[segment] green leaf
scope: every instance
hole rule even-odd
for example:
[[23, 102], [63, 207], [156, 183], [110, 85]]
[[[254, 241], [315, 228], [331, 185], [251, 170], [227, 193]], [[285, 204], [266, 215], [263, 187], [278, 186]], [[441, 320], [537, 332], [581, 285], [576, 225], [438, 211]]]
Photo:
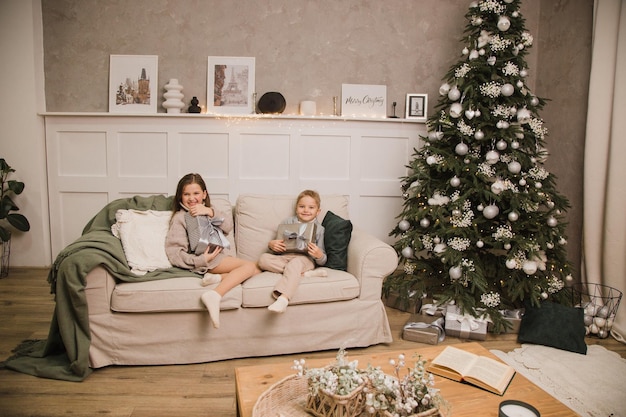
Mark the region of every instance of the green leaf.
[[23, 232], [29, 231], [30, 229], [30, 225], [28, 221], [25, 216], [19, 214], [13, 213], [15, 214], [8, 214], [7, 219], [12, 226], [19, 230]]

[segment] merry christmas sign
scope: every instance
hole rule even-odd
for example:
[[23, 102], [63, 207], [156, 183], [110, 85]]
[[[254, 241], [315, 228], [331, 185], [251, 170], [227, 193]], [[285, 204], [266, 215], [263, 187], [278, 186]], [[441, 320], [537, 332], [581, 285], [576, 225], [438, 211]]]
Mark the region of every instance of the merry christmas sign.
[[343, 84], [342, 85], [342, 102], [341, 104], [342, 116], [361, 117], [367, 117], [386, 118], [386, 85]]

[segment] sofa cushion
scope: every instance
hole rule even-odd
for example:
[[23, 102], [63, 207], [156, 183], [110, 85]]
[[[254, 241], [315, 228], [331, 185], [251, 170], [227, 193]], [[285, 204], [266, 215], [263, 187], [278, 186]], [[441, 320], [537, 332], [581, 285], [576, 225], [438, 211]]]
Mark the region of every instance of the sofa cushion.
[[[295, 200], [297, 196], [286, 196], [243, 194], [238, 197], [235, 209], [235, 226], [236, 234], [235, 239], [237, 246], [238, 256], [248, 260], [257, 261], [261, 254], [267, 251], [267, 245], [269, 241], [275, 238], [278, 224], [288, 217], [295, 214]], [[327, 211], [331, 210], [345, 219], [349, 218], [347, 197], [339, 195], [321, 196], [321, 211], [317, 218], [321, 223]]]
[[[184, 277], [140, 282], [124, 282], [116, 284], [111, 297], [111, 309], [117, 312], [132, 313], [155, 312], [198, 311], [207, 311], [200, 299], [201, 295], [209, 289], [217, 286], [217, 284], [206, 287], [201, 287], [201, 281], [199, 277]], [[242, 286], [236, 286], [223, 297], [221, 303], [221, 310], [240, 308], [242, 299]]]
[[351, 237], [353, 226], [351, 222], [338, 216], [331, 211], [327, 211], [321, 225], [325, 227], [324, 242], [325, 249], [327, 256], [327, 261], [325, 265], [328, 268], [347, 271], [347, 257], [348, 247]]
[[164, 245], [172, 213], [171, 211], [165, 211], [122, 209], [117, 211], [115, 215], [116, 221], [111, 227], [111, 233], [120, 239], [128, 264], [132, 272], [137, 275], [142, 275], [157, 269], [172, 268], [166, 254]]
[[[303, 277], [295, 294], [289, 304], [306, 304], [350, 300], [358, 297], [360, 292], [360, 287], [356, 278], [347, 272], [323, 268], [327, 270], [329, 276], [325, 277]], [[275, 285], [281, 277], [280, 273], [265, 272], [256, 275], [242, 283], [243, 291], [243, 296], [242, 307], [266, 307], [273, 303], [274, 299], [271, 294]]]

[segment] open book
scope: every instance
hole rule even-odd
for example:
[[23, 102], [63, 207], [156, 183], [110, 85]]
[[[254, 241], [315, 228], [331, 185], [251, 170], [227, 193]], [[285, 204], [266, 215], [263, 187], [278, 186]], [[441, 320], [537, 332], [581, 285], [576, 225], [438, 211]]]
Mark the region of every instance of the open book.
[[515, 370], [511, 366], [485, 356], [479, 355], [451, 346], [446, 346], [442, 352], [436, 357], [432, 361], [428, 368], [429, 372], [460, 382], [464, 381], [499, 395], [503, 395], [512, 379], [515, 374]]

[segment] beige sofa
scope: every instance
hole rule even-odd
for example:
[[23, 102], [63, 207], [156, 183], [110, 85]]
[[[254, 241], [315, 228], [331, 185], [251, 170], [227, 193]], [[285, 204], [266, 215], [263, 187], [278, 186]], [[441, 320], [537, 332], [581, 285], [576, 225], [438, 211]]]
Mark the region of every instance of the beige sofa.
[[[90, 367], [96, 368], [112, 365], [136, 365], [196, 363], [243, 357], [264, 356], [350, 347], [361, 347], [393, 341], [381, 295], [382, 280], [397, 267], [397, 255], [389, 245], [355, 227], [348, 247], [347, 272], [328, 269], [328, 277], [304, 278], [292, 303], [284, 314], [271, 313], [266, 307], [272, 302], [271, 291], [279, 276], [268, 271], [253, 277], [231, 291], [223, 298], [219, 329], [212, 328], [207, 312], [199, 299], [206, 288], [201, 286], [199, 276], [194, 276], [142, 282], [118, 282], [102, 267], [96, 267], [86, 277], [85, 291], [88, 305], [91, 340], [89, 353]], [[213, 205], [234, 214], [235, 233], [228, 236], [235, 254], [245, 259], [256, 260], [266, 249], [267, 242], [274, 237], [278, 223], [293, 212], [294, 198], [290, 196], [243, 195], [238, 198], [234, 211], [228, 201], [214, 198]], [[342, 196], [322, 196], [321, 222], [327, 210], [348, 219], [348, 199]]]

